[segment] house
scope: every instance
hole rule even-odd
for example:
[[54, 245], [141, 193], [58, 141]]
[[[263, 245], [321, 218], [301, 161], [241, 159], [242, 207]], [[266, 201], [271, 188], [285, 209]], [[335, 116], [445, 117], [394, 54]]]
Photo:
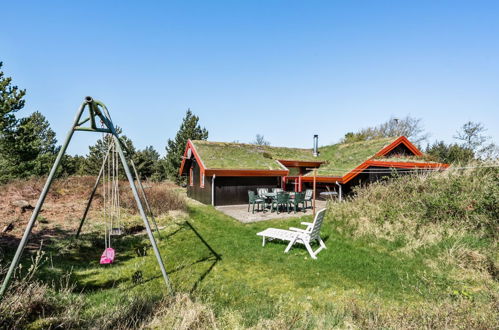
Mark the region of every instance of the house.
[[387, 176], [394, 172], [412, 172], [417, 169], [423, 170], [448, 168], [448, 164], [437, 163], [427, 159], [420, 150], [405, 137], [373, 139], [351, 143], [341, 143], [318, 148], [317, 136], [314, 136], [314, 149], [307, 149], [264, 146], [249, 144], [189, 140], [186, 146], [183, 159], [179, 170], [181, 175], [188, 176], [187, 195], [205, 204], [219, 205], [242, 204], [247, 203], [248, 196], [247, 191], [262, 187], [272, 188], [279, 187], [294, 191], [302, 191], [312, 187], [315, 178], [317, 191], [335, 190], [341, 193], [348, 193], [354, 186], [375, 181]]

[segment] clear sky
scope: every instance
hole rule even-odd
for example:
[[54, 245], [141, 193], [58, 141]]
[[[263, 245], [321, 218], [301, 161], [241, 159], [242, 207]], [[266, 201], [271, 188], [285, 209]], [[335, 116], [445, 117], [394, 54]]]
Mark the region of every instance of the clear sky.
[[[482, 122], [495, 141], [499, 143], [499, 1], [420, 1], [177, 1], [20, 1], [1, 2], [0, 61], [4, 62], [4, 70], [18, 86], [27, 89], [27, 104], [21, 117], [37, 110], [46, 116], [61, 143], [84, 96], [91, 95], [107, 104], [115, 121], [140, 149], [151, 144], [163, 155], [167, 139], [175, 135], [187, 108], [199, 115], [201, 124], [209, 130], [209, 140], [250, 142], [258, 132], [274, 145], [311, 147], [313, 134], [319, 134], [320, 145], [336, 142], [347, 132], [383, 122], [392, 116], [402, 117], [408, 114], [421, 119], [432, 140], [441, 139], [450, 142], [457, 128], [469, 120]], [[79, 133], [69, 153], [85, 154], [98, 136], [88, 133]]]

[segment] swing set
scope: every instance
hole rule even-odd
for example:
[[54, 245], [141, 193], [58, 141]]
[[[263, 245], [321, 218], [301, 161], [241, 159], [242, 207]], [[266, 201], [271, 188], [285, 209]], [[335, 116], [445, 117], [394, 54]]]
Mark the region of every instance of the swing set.
[[[105, 243], [105, 249], [100, 259], [100, 264], [110, 264], [114, 262], [115, 252], [111, 245], [111, 236], [120, 236], [122, 232], [119, 198], [119, 157], [114, 144], [110, 142], [109, 152], [103, 164], [104, 168], [102, 178], [102, 193], [103, 199], [102, 218], [104, 219], [105, 227], [104, 241]], [[103, 140], [106, 141], [107, 136], [103, 136]]]
[[[121, 164], [129, 183], [141, 217], [143, 221], [166, 285], [169, 292], [173, 292], [169, 277], [165, 269], [163, 261], [150, 225], [148, 215], [151, 219], [158, 235], [161, 238], [158, 228], [134, 163], [131, 158], [127, 160], [124, 150], [127, 150], [126, 146], [121, 140], [112, 121], [107, 107], [101, 102], [87, 96], [79, 109], [71, 127], [53, 165], [17, 249], [0, 289], [0, 300], [7, 289], [12, 276], [18, 264], [37, 218], [54, 178], [56, 172], [75, 131], [81, 131], [103, 133], [103, 141], [107, 141], [107, 150], [95, 184], [88, 200], [75, 237], [79, 237], [98, 186], [102, 185], [102, 193], [103, 201], [102, 216], [105, 226], [105, 249], [100, 259], [100, 264], [105, 265], [114, 263], [116, 254], [111, 242], [113, 236], [121, 236], [123, 232], [120, 210], [119, 169]], [[86, 109], [88, 113], [87, 119], [81, 119]], [[96, 127], [99, 119], [102, 127]], [[129, 162], [133, 170], [133, 176], [128, 163]], [[143, 199], [139, 198], [139, 190]], [[142, 200], [146, 207], [146, 211], [143, 206]], [[137, 186], [134, 181], [134, 176], [137, 182]]]

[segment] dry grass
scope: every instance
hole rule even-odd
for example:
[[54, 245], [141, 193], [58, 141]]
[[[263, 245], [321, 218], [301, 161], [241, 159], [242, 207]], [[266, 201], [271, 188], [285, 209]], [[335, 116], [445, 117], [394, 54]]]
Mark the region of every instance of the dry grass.
[[160, 304], [151, 320], [142, 328], [151, 329], [165, 329], [165, 328], [182, 330], [195, 329], [203, 329], [218, 328], [214, 313], [211, 308], [204, 304], [198, 302], [194, 302], [187, 294], [179, 294], [174, 297], [167, 298]]
[[[95, 176], [73, 176], [67, 178], [54, 181], [50, 189], [39, 217], [33, 231], [34, 237], [48, 238], [58, 234], [54, 229], [62, 231], [74, 231], [77, 227], [95, 182]], [[0, 193], [0, 231], [10, 223], [14, 227], [5, 234], [0, 234], [0, 239], [8, 243], [9, 239], [19, 238], [23, 232], [45, 183], [45, 178], [34, 178], [26, 180], [16, 180], [1, 186]], [[186, 207], [185, 197], [178, 191], [178, 187], [168, 182], [153, 183], [147, 181], [144, 185], [147, 197], [154, 214], [159, 216], [173, 210], [185, 211]], [[121, 206], [132, 215], [137, 214], [137, 207], [128, 183], [124, 181], [120, 183]], [[98, 189], [94, 198], [90, 211], [89, 218], [99, 218], [101, 213], [102, 197], [100, 189]], [[26, 205], [24, 209], [19, 205]]]
[[499, 168], [478, 168], [476, 169], [456, 170], [450, 169], [441, 173], [432, 173], [401, 177], [395, 180], [372, 184], [368, 187], [356, 190], [356, 197], [348, 203], [338, 204], [332, 204], [331, 214], [344, 225], [343, 229], [352, 230], [355, 236], [373, 235], [378, 238], [394, 240], [404, 237], [408, 242], [408, 246], [414, 249], [437, 242], [448, 236], [458, 237], [472, 233], [477, 236], [490, 239], [496, 243], [499, 237]]
[[[70, 273], [62, 277], [55, 281], [50, 285], [39, 281], [34, 277], [41, 265], [48, 260], [40, 248], [32, 259], [31, 267], [24, 273], [20, 267], [14, 276], [10, 286], [4, 297], [0, 301], [0, 328], [5, 329], [15, 329], [26, 328], [29, 324], [31, 328], [71, 328], [78, 327], [81, 322], [80, 313], [83, 307], [83, 298], [73, 294], [74, 287], [70, 281]], [[0, 268], [0, 278], [6, 273], [6, 268]]]
[[377, 183], [357, 190], [356, 197], [348, 203], [332, 204], [330, 213], [339, 231], [354, 238], [375, 241], [383, 240], [390, 243], [384, 244], [394, 253], [410, 254], [422, 258], [423, 262], [442, 277], [446, 277], [457, 283], [451, 294], [455, 296], [454, 300], [443, 300], [437, 307], [433, 304], [421, 307], [421, 312], [414, 308], [401, 312], [408, 317], [397, 319], [392, 312], [379, 319], [389, 320], [384, 323], [363, 324], [363, 326], [388, 326], [392, 324], [399, 324], [395, 327], [409, 328], [418, 327], [412, 320], [422, 320], [421, 327], [429, 328], [442, 327], [488, 328], [492, 324], [497, 325], [498, 317], [499, 242], [499, 168], [489, 168], [451, 169], [441, 173], [422, 174], [417, 176], [399, 178], [391, 181]]
[[[158, 183], [154, 182], [148, 182], [144, 184], [144, 189], [150, 206], [155, 214], [159, 215], [169, 213], [167, 212], [177, 210], [186, 211], [186, 198], [178, 192], [178, 186], [171, 183], [165, 182]], [[121, 189], [121, 196], [120, 196], [123, 207], [128, 209], [137, 214], [137, 204], [130, 189]]]

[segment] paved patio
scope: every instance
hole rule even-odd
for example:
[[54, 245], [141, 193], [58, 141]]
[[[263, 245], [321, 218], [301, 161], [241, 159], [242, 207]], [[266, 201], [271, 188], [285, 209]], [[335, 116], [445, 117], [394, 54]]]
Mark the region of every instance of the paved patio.
[[[260, 211], [256, 212], [256, 205], [255, 208], [255, 213], [253, 214], [250, 207], [250, 212], [248, 212], [248, 204], [244, 204], [240, 205], [217, 206], [216, 209], [236, 219], [241, 222], [245, 223], [249, 223], [274, 219], [297, 217], [300, 217], [304, 215], [312, 215], [312, 208], [307, 208], [305, 212], [301, 211], [297, 211], [296, 215], [292, 210], [290, 213], [284, 212], [279, 213], [268, 210], [265, 212]], [[316, 209], [319, 210], [326, 207], [326, 201], [320, 200], [316, 200]]]

